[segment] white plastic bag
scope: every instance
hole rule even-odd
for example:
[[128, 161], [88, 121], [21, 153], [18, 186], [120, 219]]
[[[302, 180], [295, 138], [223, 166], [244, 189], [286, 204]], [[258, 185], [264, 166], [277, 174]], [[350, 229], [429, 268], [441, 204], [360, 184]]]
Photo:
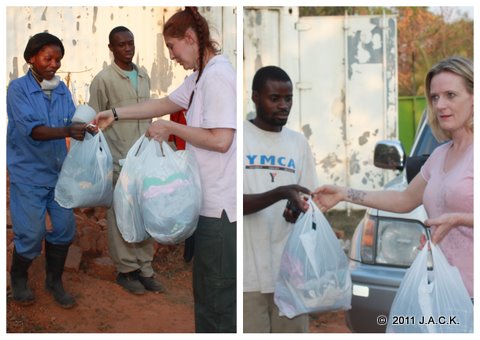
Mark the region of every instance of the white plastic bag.
[[113, 193], [113, 204], [117, 225], [120, 232], [125, 241], [132, 243], [141, 242], [149, 237], [144, 225], [140, 210], [138, 196], [140, 192], [139, 185], [139, 178], [142, 167], [142, 156], [149, 142], [143, 134], [129, 150], [124, 161], [122, 168]]
[[55, 199], [59, 205], [65, 208], [74, 208], [104, 206], [108, 207], [112, 205], [113, 189], [112, 177], [113, 175], [113, 165], [112, 156], [109, 148], [101, 131], [94, 136], [86, 132], [84, 141], [79, 141], [72, 139], [70, 149], [64, 161], [55, 190]]
[[140, 205], [142, 215], [147, 233], [160, 243], [165, 244], [177, 244], [192, 235], [196, 228], [200, 212], [202, 195], [198, 166], [193, 154], [189, 151], [173, 151], [166, 142], [162, 142], [161, 147], [159, 141], [151, 140], [143, 155], [142, 166]]
[[[419, 253], [405, 275], [397, 292], [390, 311], [386, 331], [398, 333], [463, 333], [473, 332], [473, 305], [457, 268], [450, 265], [444, 256], [440, 248], [429, 241]], [[431, 256], [434, 268], [428, 269], [429, 245], [431, 249]]]
[[284, 249], [282, 256], [279, 276], [276, 281], [274, 293], [274, 300], [279, 309], [281, 314], [291, 318], [304, 313], [329, 311], [334, 310], [346, 310], [351, 308], [351, 278], [348, 266], [348, 260], [339, 242], [327, 220], [313, 202], [309, 200], [310, 207], [306, 212], [301, 214], [297, 221]]
[[77, 122], [84, 123], [88, 124], [89, 123], [94, 119], [96, 115], [96, 111], [91, 107], [87, 104], [83, 104], [78, 106], [72, 118], [72, 122]]

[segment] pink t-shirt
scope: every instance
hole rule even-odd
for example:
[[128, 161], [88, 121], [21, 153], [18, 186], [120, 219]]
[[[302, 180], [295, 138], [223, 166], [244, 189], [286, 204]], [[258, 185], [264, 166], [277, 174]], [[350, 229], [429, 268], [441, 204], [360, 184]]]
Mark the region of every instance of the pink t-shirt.
[[[452, 144], [452, 141], [440, 146], [435, 150], [421, 169], [421, 173], [424, 179], [428, 182], [423, 195], [423, 202], [429, 218], [434, 218], [446, 213], [456, 212], [473, 213], [473, 199], [474, 195], [473, 176], [473, 143], [469, 147], [460, 161], [452, 168], [445, 173], [444, 166], [447, 153]], [[464, 226], [459, 226], [450, 230], [443, 240], [439, 243], [443, 252], [450, 264], [458, 268], [467, 289], [471, 297], [473, 297], [473, 228]], [[432, 234], [436, 228], [432, 227]]]

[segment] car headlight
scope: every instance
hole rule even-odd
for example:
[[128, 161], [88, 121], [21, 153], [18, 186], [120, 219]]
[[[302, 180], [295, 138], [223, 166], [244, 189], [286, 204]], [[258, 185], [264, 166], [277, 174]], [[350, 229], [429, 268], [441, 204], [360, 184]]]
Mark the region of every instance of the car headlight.
[[401, 266], [410, 266], [417, 254], [424, 228], [418, 222], [405, 220], [379, 220], [377, 238], [377, 251], [376, 262]]
[[395, 218], [369, 216], [364, 223], [362, 237], [362, 249], [361, 254], [362, 258], [362, 262], [381, 264], [396, 266], [409, 267], [415, 258], [419, 250], [418, 249], [422, 235], [425, 234], [425, 227], [420, 221]]

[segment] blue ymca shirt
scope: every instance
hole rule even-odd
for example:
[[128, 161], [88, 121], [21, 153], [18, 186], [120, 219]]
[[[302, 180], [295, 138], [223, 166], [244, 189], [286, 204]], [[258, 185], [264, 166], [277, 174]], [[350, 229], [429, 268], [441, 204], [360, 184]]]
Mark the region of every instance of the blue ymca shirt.
[[43, 91], [29, 70], [26, 75], [10, 82], [7, 92], [7, 112], [8, 116], [7, 139], [7, 168], [11, 182], [40, 186], [55, 187], [60, 170], [67, 153], [65, 138], [42, 141], [34, 140], [31, 136], [32, 129], [38, 126], [63, 127], [70, 125], [75, 109], [71, 94], [66, 86], [62, 81], [51, 93], [51, 100]]

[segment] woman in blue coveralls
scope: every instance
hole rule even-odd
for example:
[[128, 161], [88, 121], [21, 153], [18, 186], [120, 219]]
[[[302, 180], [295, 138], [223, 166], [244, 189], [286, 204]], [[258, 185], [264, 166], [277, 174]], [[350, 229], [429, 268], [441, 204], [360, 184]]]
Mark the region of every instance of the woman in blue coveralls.
[[[48, 33], [38, 33], [29, 39], [24, 52], [24, 59], [31, 66], [26, 75], [12, 81], [8, 86], [7, 99], [8, 124], [7, 131], [7, 165], [10, 181], [10, 208], [14, 237], [14, 248], [11, 269], [11, 284], [14, 300], [22, 305], [34, 303], [35, 297], [28, 285], [28, 269], [33, 259], [41, 253], [43, 240], [45, 239], [46, 277], [46, 289], [52, 293], [56, 301], [64, 308], [71, 308], [75, 303], [75, 299], [63, 290], [62, 277], [65, 261], [69, 247], [75, 235], [75, 222], [72, 210], [60, 207], [54, 200], [54, 191], [62, 165], [67, 153], [66, 136], [83, 141], [86, 125], [70, 122], [75, 110], [71, 94], [67, 87], [55, 74], [60, 67], [65, 48], [59, 38]], [[51, 218], [53, 230], [47, 231], [45, 222], [47, 212]]]

